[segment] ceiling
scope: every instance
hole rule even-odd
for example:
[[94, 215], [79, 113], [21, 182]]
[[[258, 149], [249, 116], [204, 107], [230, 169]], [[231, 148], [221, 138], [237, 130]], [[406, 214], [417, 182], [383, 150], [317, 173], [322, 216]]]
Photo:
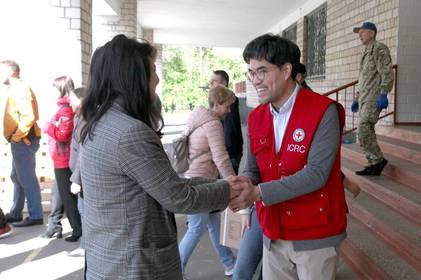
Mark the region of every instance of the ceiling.
[[138, 0], [138, 21], [143, 28], [154, 29], [154, 43], [169, 44], [176, 44], [213, 47], [243, 47], [251, 40], [257, 36], [267, 32], [283, 19], [291, 14], [304, 4], [307, 0], [235, 0]]

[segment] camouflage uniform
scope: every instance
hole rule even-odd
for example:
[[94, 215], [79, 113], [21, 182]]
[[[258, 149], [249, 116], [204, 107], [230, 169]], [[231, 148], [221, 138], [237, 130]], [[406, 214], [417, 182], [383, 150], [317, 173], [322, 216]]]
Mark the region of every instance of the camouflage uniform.
[[370, 166], [382, 162], [383, 155], [378, 145], [374, 128], [379, 116], [380, 112], [377, 108], [376, 101], [381, 92], [387, 93], [391, 91], [393, 85], [392, 64], [390, 52], [387, 46], [374, 40], [374, 44], [370, 47], [366, 48], [362, 56], [360, 64], [359, 85], [359, 92], [357, 99], [360, 109], [359, 116], [358, 139]]

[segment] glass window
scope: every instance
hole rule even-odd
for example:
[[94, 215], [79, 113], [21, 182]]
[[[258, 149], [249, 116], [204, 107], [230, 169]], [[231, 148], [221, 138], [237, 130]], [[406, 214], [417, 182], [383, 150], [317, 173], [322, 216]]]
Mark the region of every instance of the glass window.
[[318, 8], [306, 17], [306, 31], [307, 45], [306, 49], [307, 59], [306, 63], [307, 71], [307, 78], [312, 79], [324, 78], [325, 72], [326, 39], [326, 31], [327, 27], [326, 22], [327, 6], [328, 5], [324, 4]]
[[296, 43], [297, 39], [297, 24], [295, 23], [282, 31], [282, 37], [286, 38]]

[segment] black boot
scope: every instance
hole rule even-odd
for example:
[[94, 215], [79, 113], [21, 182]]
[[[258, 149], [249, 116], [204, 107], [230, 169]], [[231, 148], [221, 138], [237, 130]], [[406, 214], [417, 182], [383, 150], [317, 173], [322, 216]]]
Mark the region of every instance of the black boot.
[[363, 170], [357, 171], [355, 173], [356, 175], [363, 176], [367, 176], [372, 175], [373, 167], [371, 164], [370, 166], [366, 166]]
[[384, 168], [387, 164], [388, 162], [387, 160], [383, 158], [383, 160], [379, 163], [372, 166], [372, 174], [370, 175], [375, 176], [379, 176], [382, 172]]

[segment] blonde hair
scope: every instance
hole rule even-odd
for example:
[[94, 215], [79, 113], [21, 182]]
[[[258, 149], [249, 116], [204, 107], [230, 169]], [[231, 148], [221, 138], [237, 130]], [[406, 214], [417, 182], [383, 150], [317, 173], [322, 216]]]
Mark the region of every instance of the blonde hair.
[[224, 86], [220, 85], [210, 88], [209, 92], [208, 97], [209, 108], [213, 108], [215, 104], [217, 104], [221, 105], [227, 102], [230, 102], [231, 104], [235, 102], [235, 96], [234, 92]]

